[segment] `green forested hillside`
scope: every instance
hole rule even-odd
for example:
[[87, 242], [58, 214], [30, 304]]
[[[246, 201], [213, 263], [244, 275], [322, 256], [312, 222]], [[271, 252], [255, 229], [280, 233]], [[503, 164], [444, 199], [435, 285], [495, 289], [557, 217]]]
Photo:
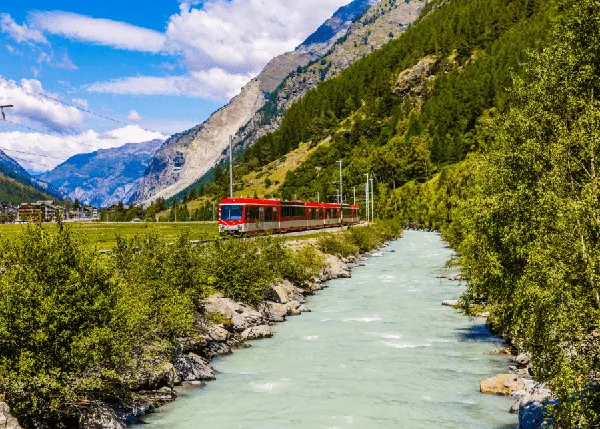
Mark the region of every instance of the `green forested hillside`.
[[[396, 41], [354, 65], [336, 78], [324, 83], [291, 108], [278, 131], [263, 137], [243, 157], [246, 172], [262, 166], [306, 142], [314, 145], [331, 136], [329, 144], [319, 146], [297, 170], [289, 172], [280, 189], [280, 197], [310, 199], [336, 193], [337, 160], [344, 160], [344, 189], [361, 188], [366, 172], [376, 180], [376, 214], [380, 217], [399, 217], [414, 223], [443, 230], [447, 239], [460, 251], [470, 284], [463, 302], [467, 311], [486, 309], [491, 312], [490, 322], [520, 349], [532, 353], [537, 380], [549, 384], [560, 400], [550, 411], [559, 427], [575, 428], [599, 427], [600, 293], [600, 213], [596, 158], [600, 153], [600, 70], [599, 0], [557, 1], [521, 0], [456, 0], [432, 3], [419, 22]], [[210, 191], [218, 195], [226, 190], [226, 176], [222, 175]]]
[[33, 188], [24, 185], [12, 179], [0, 174], [0, 203], [6, 204], [10, 203], [15, 205], [20, 203], [41, 200], [52, 200], [52, 197]]

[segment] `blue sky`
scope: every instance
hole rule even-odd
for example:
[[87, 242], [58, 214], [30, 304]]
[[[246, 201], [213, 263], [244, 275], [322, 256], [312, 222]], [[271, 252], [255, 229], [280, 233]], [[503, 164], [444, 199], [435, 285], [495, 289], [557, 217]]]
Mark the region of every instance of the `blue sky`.
[[[258, 73], [270, 59], [297, 46], [340, 6], [351, 0], [212, 0], [203, 2], [195, 0], [129, 1], [37, 1], [5, 2], [0, 6], [0, 75], [19, 84], [0, 81], [0, 104], [15, 104], [7, 119], [36, 129], [67, 137], [70, 142], [0, 122], [0, 148], [20, 161], [27, 169], [42, 171], [77, 153], [170, 135], [200, 123], [237, 93], [242, 86]], [[130, 124], [126, 126], [85, 114], [36, 94], [33, 90]]]

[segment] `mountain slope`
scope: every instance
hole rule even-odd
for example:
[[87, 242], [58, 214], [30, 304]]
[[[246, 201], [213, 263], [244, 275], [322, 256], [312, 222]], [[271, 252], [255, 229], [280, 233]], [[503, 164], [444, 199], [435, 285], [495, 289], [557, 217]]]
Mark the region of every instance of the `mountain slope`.
[[136, 144], [129, 144], [116, 148], [98, 151], [86, 154], [80, 154], [72, 157], [51, 171], [43, 174], [40, 178], [56, 187], [62, 192], [73, 199], [77, 198], [84, 203], [102, 207], [106, 207], [121, 201], [127, 202], [154, 154], [163, 143], [162, 139]]
[[[56, 189], [47, 183], [33, 177], [16, 161], [0, 149], [0, 175], [4, 179], [11, 179], [9, 180], [3, 180], [2, 187], [2, 196], [0, 196], [0, 201], [9, 202], [15, 204], [28, 201], [32, 201], [36, 199], [62, 199], [62, 194]], [[17, 184], [22, 186], [14, 186]]]
[[[181, 134], [171, 137], [155, 156], [148, 169], [136, 196], [137, 200], [148, 202], [158, 197], [168, 198], [183, 191], [200, 179], [220, 161], [227, 149], [229, 135], [235, 135], [234, 141], [236, 145], [249, 146], [261, 135], [276, 128], [278, 124], [263, 121], [265, 114], [260, 111], [268, 103], [272, 105], [273, 92], [277, 90], [277, 97], [293, 100], [304, 95], [313, 85], [313, 79], [307, 77], [300, 86], [292, 87], [288, 93], [286, 88], [278, 89], [285, 78], [295, 74], [300, 69], [303, 76], [307, 68], [331, 53], [332, 48], [351, 32], [355, 21], [371, 8], [376, 7], [378, 1], [370, 0], [356, 0], [339, 10], [302, 44], [294, 51], [280, 56], [272, 60], [258, 77], [252, 80], [230, 104], [217, 112], [203, 124]], [[390, 30], [393, 37], [400, 33], [417, 15], [423, 3], [419, 1], [397, 3], [393, 0], [383, 2], [388, 6], [379, 10], [381, 16], [397, 9], [406, 9], [402, 22], [391, 26], [395, 31]], [[356, 59], [362, 57], [362, 53], [339, 63], [339, 68], [347, 67]], [[319, 72], [318, 76], [324, 79], [335, 75], [337, 67], [328, 74]], [[390, 40], [386, 38], [380, 41], [373, 41], [373, 50]], [[362, 26], [374, 24], [365, 22]]]

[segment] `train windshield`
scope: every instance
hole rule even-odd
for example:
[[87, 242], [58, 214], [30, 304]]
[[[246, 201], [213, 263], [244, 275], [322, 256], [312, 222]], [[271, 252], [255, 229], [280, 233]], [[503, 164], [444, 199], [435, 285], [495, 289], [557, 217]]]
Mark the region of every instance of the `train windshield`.
[[242, 219], [243, 206], [239, 205], [226, 205], [221, 207], [221, 220], [228, 221], [238, 221]]

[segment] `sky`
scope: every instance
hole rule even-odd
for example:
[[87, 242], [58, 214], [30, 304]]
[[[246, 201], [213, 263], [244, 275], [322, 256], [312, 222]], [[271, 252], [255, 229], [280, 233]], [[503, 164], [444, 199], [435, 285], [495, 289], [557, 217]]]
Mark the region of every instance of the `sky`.
[[152, 0], [140, 1], [23, 0], [2, 2], [0, 6], [0, 105], [12, 104], [16, 107], [5, 109], [7, 121], [0, 120], [0, 148], [32, 172], [42, 172], [54, 167], [75, 154], [167, 137], [197, 125], [226, 103], [274, 57], [294, 49], [339, 8], [352, 0]]

